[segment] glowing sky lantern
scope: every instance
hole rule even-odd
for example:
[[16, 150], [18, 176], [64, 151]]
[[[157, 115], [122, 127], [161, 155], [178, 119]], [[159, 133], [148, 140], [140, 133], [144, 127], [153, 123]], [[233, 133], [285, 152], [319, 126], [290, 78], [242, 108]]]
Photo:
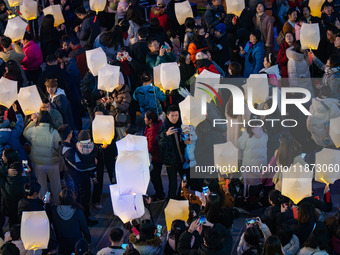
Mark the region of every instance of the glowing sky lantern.
[[240, 17], [241, 14], [245, 7], [245, 1], [243, 0], [226, 0], [227, 14], [233, 14], [239, 17]]
[[181, 2], [175, 2], [175, 13], [178, 23], [181, 25], [185, 24], [185, 22], [186, 18], [190, 17], [193, 18], [193, 12], [189, 1], [185, 1]]
[[91, 72], [93, 76], [98, 76], [99, 69], [105, 65], [106, 63], [107, 65], [107, 58], [105, 53], [101, 47], [99, 47], [94, 49], [86, 51], [86, 55], [87, 65]]
[[21, 232], [20, 236], [26, 251], [27, 250], [47, 249], [50, 236], [50, 227], [49, 220], [45, 211], [24, 211], [22, 215], [21, 224]]
[[340, 171], [336, 168], [339, 166], [340, 158], [340, 151], [338, 150], [325, 148], [318, 152], [316, 153], [316, 157], [315, 166], [318, 167], [320, 166], [320, 170], [316, 169], [315, 172], [315, 180], [319, 182], [322, 182], [328, 185], [333, 183], [337, 180], [340, 179]]
[[249, 92], [251, 95], [250, 90], [252, 90], [252, 98], [247, 98], [248, 102], [248, 106], [249, 104], [253, 105], [255, 103], [260, 104], [265, 102], [269, 96], [269, 86], [268, 79], [266, 74], [251, 74], [247, 80], [247, 82], [243, 87], [245, 91], [245, 96], [247, 96]]
[[98, 89], [110, 92], [112, 92], [117, 85], [119, 85], [120, 73], [120, 68], [121, 67], [112, 65], [106, 64], [99, 69], [98, 74]]
[[310, 15], [313, 16], [321, 18], [322, 13], [321, 10], [322, 4], [326, 1], [322, 0], [309, 0], [309, 3], [308, 4], [311, 10], [311, 11]]
[[92, 129], [93, 139], [94, 143], [107, 145], [111, 144], [112, 141], [114, 137], [115, 131], [115, 125], [113, 116], [109, 115], [97, 115], [93, 121], [92, 124]]
[[17, 100], [17, 81], [13, 81], [8, 79], [4, 77], [3, 76], [0, 80], [0, 92], [1, 90], [0, 97], [0, 105], [4, 105], [5, 107], [10, 108], [13, 103]]
[[118, 151], [118, 157], [116, 163], [116, 174], [117, 182], [119, 185], [119, 193], [122, 195], [127, 195], [132, 193], [141, 194], [146, 194], [146, 193], [150, 178], [149, 165], [150, 165], [149, 158], [148, 150], [147, 141], [146, 137], [142, 136], [128, 135], [116, 143]]
[[182, 124], [185, 125], [191, 125], [195, 127], [207, 117], [201, 113], [201, 98], [191, 97], [193, 96], [189, 95], [183, 101], [179, 103], [180, 113], [181, 111]]
[[167, 229], [169, 232], [171, 229], [172, 222], [175, 220], [182, 220], [187, 221], [187, 220], [189, 216], [189, 204], [188, 200], [183, 200], [179, 201], [179, 200], [170, 199], [169, 202], [164, 210]]
[[311, 49], [315, 50], [319, 48], [318, 47], [320, 40], [320, 34], [319, 25], [320, 24], [316, 23], [311, 24], [303, 23], [300, 32], [300, 36], [301, 48], [304, 49]]
[[329, 133], [331, 138], [333, 142], [337, 148], [340, 147], [340, 128], [339, 130], [340, 122], [340, 117], [332, 119], [330, 121]]
[[90, 0], [89, 6], [90, 4], [90, 9], [96, 12], [97, 15], [99, 13], [97, 12], [103, 11], [104, 11], [104, 10], [106, 6], [107, 0]]
[[38, 91], [36, 85], [31, 85], [33, 86], [24, 87], [20, 88], [20, 90], [18, 96], [18, 100], [21, 107], [25, 115], [29, 115], [34, 113], [38, 113], [40, 110], [41, 105], [42, 107], [42, 101]]
[[51, 14], [54, 18], [54, 26], [56, 27], [64, 23], [65, 21], [62, 12], [62, 6], [60, 5], [51, 5], [42, 10], [43, 11], [45, 16], [49, 14]]
[[298, 163], [289, 168], [289, 171], [282, 171], [282, 195], [286, 196], [292, 200], [296, 205], [303, 199], [312, 195], [312, 187], [313, 171], [304, 171], [304, 166]]
[[203, 70], [196, 78], [194, 96], [202, 98], [203, 97], [205, 98], [207, 103], [210, 103], [212, 99], [213, 100], [215, 101], [216, 94], [218, 93], [218, 88], [215, 87], [216, 84], [220, 84], [220, 78], [221, 78], [220, 74], [213, 73], [207, 70]]
[[33, 20], [37, 18], [37, 1], [31, 0], [25, 0], [21, 6], [20, 4], [20, 9], [21, 17], [26, 20], [29, 21], [29, 20]]
[[12, 7], [19, 6], [23, 4], [23, 0], [8, 0], [8, 3], [10, 7]]
[[12, 39], [13, 42], [17, 41], [23, 38], [24, 35], [26, 31], [27, 27], [28, 24], [24, 21], [18, 16], [15, 16], [17, 17], [8, 20], [7, 25], [5, 30], [4, 35]]
[[160, 78], [160, 71], [161, 65], [158, 65], [154, 67], [153, 70], [153, 75], [154, 85], [160, 88], [161, 89], [163, 89]]
[[238, 149], [233, 145], [231, 141], [229, 141], [229, 142], [221, 144], [214, 144], [214, 161], [215, 167], [221, 167], [222, 173], [225, 174], [233, 172], [236, 172], [238, 169]]
[[170, 63], [165, 63], [161, 64], [160, 71], [160, 81], [164, 90], [172, 90], [177, 89], [179, 88], [180, 80], [180, 71], [177, 63], [176, 62], [172, 62]]
[[110, 192], [112, 205], [114, 213], [117, 216], [121, 219], [123, 223], [139, 218], [145, 213], [144, 205], [143, 200], [143, 196], [140, 194], [138, 194], [120, 195], [119, 192], [118, 184], [114, 184], [116, 185], [110, 185]]

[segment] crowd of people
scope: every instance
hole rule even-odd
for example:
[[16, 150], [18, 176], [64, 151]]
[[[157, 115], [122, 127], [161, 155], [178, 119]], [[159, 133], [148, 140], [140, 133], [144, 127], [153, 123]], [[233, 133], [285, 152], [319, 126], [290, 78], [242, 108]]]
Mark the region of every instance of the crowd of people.
[[[340, 117], [340, 39], [339, 4], [337, 0], [325, 0], [321, 7], [321, 18], [312, 16], [308, 1], [296, 0], [273, 0], [271, 11], [261, 0], [245, 0], [245, 8], [239, 16], [228, 12], [221, 0], [208, 0], [204, 12], [196, 17], [187, 17], [183, 25], [178, 22], [175, 5], [182, 0], [149, 2], [151, 9], [146, 9], [136, 0], [108, 0], [104, 11], [98, 13], [85, 9], [85, 0], [38, 0], [38, 17], [31, 21], [22, 39], [15, 41], [4, 35], [8, 20], [13, 14], [18, 15], [17, 7], [10, 7], [8, 0], [0, 0], [0, 76], [17, 82], [17, 89], [36, 85], [43, 103], [38, 113], [25, 115], [17, 100], [10, 108], [0, 106], [0, 150], [2, 157], [0, 169], [1, 202], [0, 217], [1, 255], [21, 255], [34, 253], [25, 249], [20, 236], [20, 225], [23, 211], [46, 211], [51, 225], [50, 241], [47, 249], [33, 252], [44, 254], [90, 254], [91, 244], [90, 227], [99, 223], [91, 213], [91, 207], [100, 210], [105, 171], [111, 184], [116, 184], [115, 163], [118, 155], [116, 142], [129, 134], [144, 135], [147, 139], [150, 158], [150, 178], [156, 194], [144, 195], [145, 215], [124, 225], [126, 229], [113, 228], [110, 233], [110, 246], [101, 250], [96, 254], [168, 254], [231, 254], [233, 247], [237, 247], [237, 254], [284, 255], [340, 254], [340, 213], [326, 218], [325, 213], [334, 211], [329, 184], [325, 186], [323, 198], [306, 197], [296, 204], [282, 193], [282, 172], [264, 176], [261, 172], [251, 176], [235, 174], [208, 179], [191, 177], [190, 168], [199, 165], [214, 165], [214, 145], [230, 142], [238, 149], [238, 166], [280, 166], [289, 167], [298, 163], [303, 165], [315, 163], [315, 154], [325, 148], [337, 149], [330, 135], [330, 119]], [[308, 90], [313, 99], [303, 105], [312, 113], [308, 117], [292, 106], [287, 109], [289, 118], [298, 120], [298, 125], [292, 129], [268, 122], [263, 126], [249, 126], [243, 129], [238, 126], [214, 125], [214, 118], [237, 122], [272, 119], [285, 120], [279, 109], [267, 116], [251, 115], [245, 101], [245, 115], [234, 114], [233, 96], [228, 89], [218, 89], [220, 103], [208, 102], [206, 118], [195, 127], [182, 124], [179, 104], [189, 95], [198, 75], [206, 71], [220, 75], [221, 83], [232, 84], [241, 88], [252, 74], [266, 74], [270, 91], [287, 87], [299, 87]], [[105, 52], [108, 64], [120, 67], [119, 83], [112, 92], [98, 90], [98, 78], [87, 67], [86, 51], [99, 47]], [[148, 204], [171, 199], [190, 201], [188, 220], [175, 219], [166, 235], [155, 226]], [[162, 63], [178, 63], [180, 75], [179, 89], [168, 91], [154, 85], [153, 69]], [[92, 122], [98, 114], [114, 116], [115, 136], [110, 144], [94, 144], [92, 134]], [[304, 50], [301, 45], [300, 34], [303, 23], [318, 23], [321, 40], [317, 50]], [[231, 231], [234, 218], [240, 217], [236, 207], [248, 210], [262, 209], [263, 213], [246, 220], [246, 230], [234, 244]], [[51, 5], [61, 5], [65, 22], [57, 27], [51, 14], [44, 16], [42, 9]], [[270, 109], [275, 101], [270, 95], [257, 109]], [[161, 175], [163, 165], [166, 170], [169, 185], [168, 190], [164, 188]], [[125, 236], [125, 231], [130, 231], [128, 245]], [[299, 98], [299, 94], [289, 94], [293, 98]], [[178, 184], [178, 174], [182, 181]]]

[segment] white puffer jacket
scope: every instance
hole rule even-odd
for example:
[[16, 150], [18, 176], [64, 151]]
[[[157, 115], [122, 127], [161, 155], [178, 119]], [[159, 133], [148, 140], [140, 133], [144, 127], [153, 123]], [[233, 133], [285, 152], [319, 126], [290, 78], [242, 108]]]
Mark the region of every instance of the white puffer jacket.
[[[340, 117], [339, 100], [332, 98], [320, 99], [322, 98], [314, 98], [311, 105], [309, 110], [312, 115], [308, 116], [307, 121], [307, 128], [311, 133], [312, 137], [316, 144], [323, 146], [327, 146], [323, 142], [323, 138], [327, 137], [327, 127], [329, 124], [330, 119]], [[329, 109], [328, 111], [325, 106], [320, 102], [323, 102]]]

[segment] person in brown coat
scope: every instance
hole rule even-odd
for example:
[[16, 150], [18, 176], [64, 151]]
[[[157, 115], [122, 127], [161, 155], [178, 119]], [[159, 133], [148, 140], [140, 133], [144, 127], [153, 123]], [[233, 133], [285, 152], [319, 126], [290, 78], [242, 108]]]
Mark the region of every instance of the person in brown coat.
[[297, 11], [294, 9], [289, 9], [287, 13], [288, 17], [288, 19], [285, 23], [282, 30], [284, 35], [288, 32], [293, 34], [294, 36], [295, 34], [295, 23], [297, 19]]
[[256, 29], [260, 31], [261, 31], [261, 40], [265, 43], [266, 55], [273, 51], [274, 49], [274, 29], [273, 31], [274, 23], [274, 19], [266, 14], [265, 11], [265, 7], [264, 3], [261, 2], [257, 4], [256, 9], [256, 16], [253, 17], [253, 21]]

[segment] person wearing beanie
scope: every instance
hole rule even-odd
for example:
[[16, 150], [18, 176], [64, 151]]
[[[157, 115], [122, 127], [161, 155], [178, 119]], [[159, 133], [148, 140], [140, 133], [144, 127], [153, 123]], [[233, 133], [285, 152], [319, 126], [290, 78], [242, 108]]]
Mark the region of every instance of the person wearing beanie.
[[88, 225], [94, 225], [98, 223], [98, 221], [90, 216], [91, 182], [91, 178], [94, 184], [96, 182], [95, 173], [97, 162], [96, 158], [97, 152], [97, 148], [91, 140], [90, 134], [86, 130], [81, 130], [78, 135], [78, 140], [75, 145], [71, 143], [72, 135], [71, 131], [67, 136], [67, 128], [60, 131], [65, 131], [62, 137], [68, 137], [63, 141], [62, 148], [62, 155], [65, 161], [66, 166], [71, 175], [74, 182], [77, 200], [84, 208], [84, 213], [87, 219]]
[[244, 77], [248, 78], [251, 74], [257, 74], [263, 67], [263, 62], [265, 54], [264, 44], [262, 40], [261, 39], [261, 32], [257, 30], [251, 32], [249, 37], [250, 39], [246, 44], [244, 48], [240, 45], [240, 56], [244, 58], [245, 58], [244, 75]]
[[65, 93], [64, 89], [58, 88], [58, 80], [56, 79], [47, 79], [45, 83], [47, 94], [48, 92], [50, 102], [52, 107], [60, 112], [63, 118], [63, 123], [71, 125], [72, 129], [75, 129], [72, 113], [71, 105], [65, 94]]
[[209, 51], [211, 52], [212, 58], [217, 64], [217, 65], [221, 67], [225, 73], [226, 73], [228, 69], [228, 65], [230, 62], [229, 47], [228, 34], [224, 32], [226, 32], [226, 25], [223, 23], [219, 23], [221, 24], [216, 25], [214, 29], [214, 34], [213, 39], [210, 35], [206, 40], [208, 44]]
[[213, 63], [209, 59], [208, 55], [201, 51], [196, 54], [196, 67], [198, 70], [199, 75], [203, 70], [207, 70], [214, 73], [219, 74], [218, 70], [217, 69]]

